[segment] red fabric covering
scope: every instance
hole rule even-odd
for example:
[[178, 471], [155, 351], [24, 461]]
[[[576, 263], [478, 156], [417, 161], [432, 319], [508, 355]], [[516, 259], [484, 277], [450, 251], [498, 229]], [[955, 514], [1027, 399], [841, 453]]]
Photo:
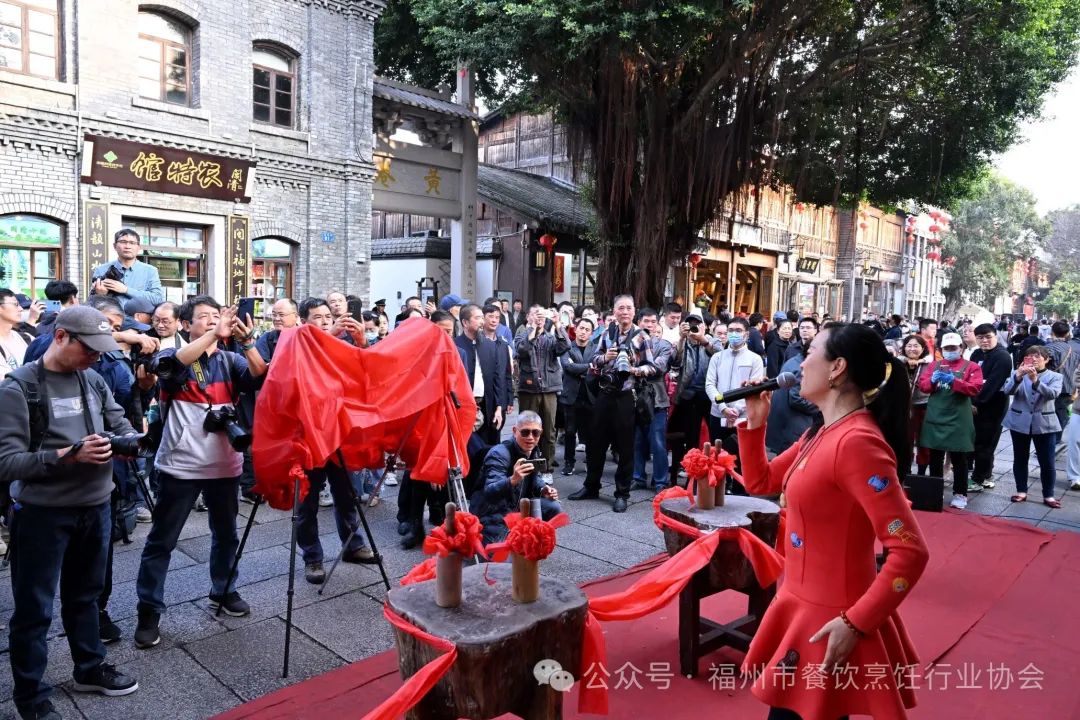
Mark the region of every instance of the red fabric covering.
[[445, 651], [445, 654], [428, 663], [411, 677], [392, 695], [377, 707], [365, 715], [362, 720], [394, 720], [416, 705], [427, 693], [451, 668], [457, 657], [457, 648], [453, 643], [425, 632], [392, 611], [384, 604], [384, 615], [391, 624], [437, 649]]
[[[948, 648], [939, 671], [951, 663], [951, 682], [945, 691], [941, 682], [919, 691], [919, 706], [907, 712], [912, 720], [977, 717], [983, 720], [1080, 717], [1080, 685], [1074, 679], [1075, 638], [1080, 636], [1080, 616], [1069, 612], [1080, 577], [1080, 535], [1065, 532], [1054, 536], [1026, 525], [964, 513], [917, 513], [932, 554], [926, 572], [901, 611], [908, 620], [910, 634], [928, 662]], [[606, 629], [606, 640], [612, 661], [596, 679], [610, 687], [610, 716], [614, 718], [659, 717], [668, 720], [697, 720], [703, 711], [732, 718], [763, 718], [767, 711], [735, 674], [743, 655], [726, 648], [702, 660], [700, 676], [692, 680], [680, 676], [676, 634], [677, 606], [674, 600], [659, 611]], [[333, 717], [354, 717], [371, 709], [401, 686], [396, 653], [391, 650], [282, 689], [225, 712], [218, 720], [322, 720]], [[1012, 686], [991, 691], [985, 669], [976, 689], [955, 688], [963, 664], [985, 668], [991, 663], [1012, 668]], [[610, 595], [626, 588], [666, 557], [660, 556], [628, 571], [583, 585], [589, 596]], [[702, 615], [718, 619], [737, 617], [745, 612], [745, 596], [726, 591], [703, 601]], [[1018, 673], [1030, 663], [1042, 672], [1041, 689], [1024, 689]], [[567, 720], [582, 717], [574, 708], [574, 689], [564, 701], [563, 716]], [[971, 568], [961, 576], [954, 574], [958, 568]]]
[[[287, 509], [293, 505], [293, 482], [289, 475], [294, 466], [310, 471], [335, 460], [339, 447], [349, 468], [381, 468], [385, 453], [398, 452], [410, 468], [412, 479], [445, 484], [451, 464], [468, 471], [466, 445], [476, 419], [476, 405], [456, 346], [442, 330], [420, 317], [403, 322], [383, 341], [368, 349], [355, 348], [307, 324], [282, 333], [256, 406], [259, 420], [254, 429], [253, 453], [257, 483], [255, 488], [274, 508]], [[449, 393], [454, 392], [461, 406], [456, 409]]]

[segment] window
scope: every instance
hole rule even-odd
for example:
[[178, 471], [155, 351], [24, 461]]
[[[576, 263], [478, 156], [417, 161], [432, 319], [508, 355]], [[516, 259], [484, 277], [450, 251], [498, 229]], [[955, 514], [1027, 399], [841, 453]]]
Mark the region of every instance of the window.
[[64, 225], [45, 218], [31, 215], [0, 215], [0, 287], [6, 287], [17, 293], [24, 293], [30, 297], [44, 299], [44, 287], [49, 281], [61, 278], [60, 256], [63, 243]]
[[180, 304], [189, 298], [206, 292], [206, 227], [177, 225], [124, 217], [122, 221], [122, 227], [134, 229], [140, 236], [142, 243], [141, 260], [157, 268], [163, 286], [166, 299]]
[[252, 293], [254, 297], [263, 299], [262, 303], [257, 303], [256, 316], [268, 318], [271, 307], [276, 300], [292, 296], [293, 288], [293, 263], [294, 245], [281, 239], [268, 237], [253, 240], [251, 244], [252, 268]]
[[58, 57], [59, 53], [57, 0], [0, 0], [0, 68], [20, 73], [54, 80], [58, 78]]
[[294, 59], [277, 50], [266, 46], [255, 46], [253, 53], [253, 117], [255, 121], [289, 128], [293, 127], [295, 87]]
[[190, 30], [180, 22], [162, 15], [148, 12], [139, 12], [139, 32], [138, 91], [141, 96], [179, 105], [189, 105], [190, 91]]

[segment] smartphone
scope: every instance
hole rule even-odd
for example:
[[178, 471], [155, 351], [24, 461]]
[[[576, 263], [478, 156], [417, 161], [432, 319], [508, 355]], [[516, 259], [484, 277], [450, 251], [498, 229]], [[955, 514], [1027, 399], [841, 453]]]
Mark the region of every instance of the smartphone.
[[351, 317], [359, 322], [362, 322], [362, 314], [364, 311], [363, 303], [359, 300], [349, 300], [347, 303], [347, 311], [351, 316]]
[[238, 306], [237, 317], [247, 325], [250, 316], [251, 321], [255, 320], [255, 305], [258, 298], [252, 297], [242, 297], [238, 302]]
[[527, 461], [533, 466], [534, 472], [541, 474], [549, 473], [548, 462], [546, 458], [541, 457]]
[[46, 312], [54, 312], [59, 313], [62, 308], [61, 302], [56, 300], [45, 300], [44, 303]]

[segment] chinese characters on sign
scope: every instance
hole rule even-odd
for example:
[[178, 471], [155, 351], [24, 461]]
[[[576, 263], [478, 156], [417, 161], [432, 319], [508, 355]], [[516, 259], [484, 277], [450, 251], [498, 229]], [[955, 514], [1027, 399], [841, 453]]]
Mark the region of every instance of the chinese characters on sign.
[[149, 145], [99, 136], [86, 135], [81, 181], [110, 186], [231, 201], [251, 202], [248, 189], [252, 181], [253, 162], [249, 161], [160, 146]]
[[83, 287], [89, 289], [91, 284], [90, 279], [95, 268], [108, 261], [108, 203], [85, 201], [84, 206], [84, 229], [83, 233], [84, 261], [84, 274]]
[[565, 283], [565, 256], [560, 254], [555, 254], [553, 266], [553, 293], [562, 293], [566, 292]]
[[226, 250], [226, 303], [235, 304], [239, 299], [248, 295], [249, 253], [249, 218], [245, 216], [229, 215], [227, 229], [228, 236]]

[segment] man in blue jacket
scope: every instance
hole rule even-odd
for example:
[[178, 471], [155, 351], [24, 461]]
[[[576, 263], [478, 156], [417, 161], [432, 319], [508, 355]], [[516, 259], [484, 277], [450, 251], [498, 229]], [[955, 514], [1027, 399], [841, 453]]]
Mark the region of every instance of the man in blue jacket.
[[486, 544], [504, 539], [508, 531], [505, 520], [507, 514], [518, 510], [521, 498], [540, 499], [542, 519], [550, 520], [562, 511], [556, 488], [540, 481], [532, 460], [543, 458], [538, 447], [543, 428], [540, 416], [533, 411], [523, 411], [518, 416], [517, 423], [513, 429], [513, 437], [491, 448], [485, 459], [481, 475], [483, 486], [474, 493], [469, 505], [483, 525], [483, 539]]

